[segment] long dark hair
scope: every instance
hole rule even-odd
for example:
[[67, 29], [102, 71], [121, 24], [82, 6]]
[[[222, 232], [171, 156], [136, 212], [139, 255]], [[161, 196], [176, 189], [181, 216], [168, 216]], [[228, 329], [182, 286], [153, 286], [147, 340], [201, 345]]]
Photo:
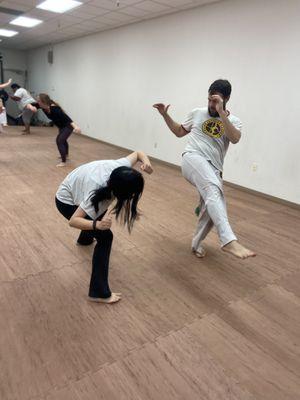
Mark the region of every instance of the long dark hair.
[[97, 214], [99, 210], [99, 203], [102, 201], [109, 200], [115, 197], [117, 202], [112, 212], [116, 215], [116, 219], [121, 218], [121, 222], [125, 225], [127, 225], [128, 231], [131, 232], [135, 221], [140, 214], [137, 208], [138, 202], [143, 192], [144, 186], [144, 179], [141, 173], [132, 168], [123, 166], [115, 169], [112, 172], [106, 186], [94, 191], [90, 199]]
[[39, 97], [40, 101], [50, 107], [53, 104], [58, 107], [59, 107], [64, 111], [60, 105], [55, 101], [51, 99], [49, 95], [45, 93], [40, 93], [38, 97]]

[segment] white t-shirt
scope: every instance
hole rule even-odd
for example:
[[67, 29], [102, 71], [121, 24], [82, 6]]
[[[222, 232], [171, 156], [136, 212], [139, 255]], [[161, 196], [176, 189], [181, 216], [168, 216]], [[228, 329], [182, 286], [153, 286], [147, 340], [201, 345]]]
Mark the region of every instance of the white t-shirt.
[[[224, 133], [224, 127], [220, 118], [211, 117], [208, 111], [208, 107], [196, 108], [189, 113], [185, 121], [183, 122], [182, 126], [189, 134], [188, 141], [184, 152], [197, 152], [199, 153], [213, 164], [218, 170], [222, 171], [223, 169], [224, 158], [228, 148], [230, 141]], [[229, 121], [239, 130], [241, 131], [242, 125], [240, 119], [230, 114], [228, 117]]]
[[99, 210], [97, 214], [90, 200], [90, 197], [93, 191], [106, 186], [112, 171], [117, 168], [122, 166], [131, 167], [131, 164], [128, 158], [122, 158], [117, 160], [106, 160], [94, 161], [80, 166], [71, 172], [60, 185], [56, 194], [57, 199], [66, 204], [80, 206], [90, 218], [95, 219], [105, 212], [110, 204], [112, 203], [113, 199], [104, 201], [99, 204]]
[[21, 98], [19, 99], [21, 100], [17, 101], [17, 102], [20, 109], [23, 110], [27, 104], [35, 103], [36, 101], [30, 94], [27, 90], [23, 88], [18, 88], [14, 94], [14, 96]]

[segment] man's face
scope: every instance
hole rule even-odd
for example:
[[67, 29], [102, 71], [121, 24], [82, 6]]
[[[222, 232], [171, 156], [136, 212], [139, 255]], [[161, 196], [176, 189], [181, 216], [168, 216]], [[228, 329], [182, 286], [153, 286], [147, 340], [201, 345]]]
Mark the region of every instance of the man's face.
[[15, 93], [17, 89], [18, 88], [12, 88], [13, 93]]
[[212, 98], [212, 95], [216, 95], [220, 96], [223, 100], [223, 105], [224, 111], [226, 108], [226, 104], [229, 98], [224, 98], [224, 97], [221, 93], [217, 92], [213, 92], [215, 93], [209, 93], [208, 96], [208, 111], [210, 115], [210, 116], [214, 118], [219, 117], [219, 113], [217, 112], [216, 105], [217, 104], [216, 100]]

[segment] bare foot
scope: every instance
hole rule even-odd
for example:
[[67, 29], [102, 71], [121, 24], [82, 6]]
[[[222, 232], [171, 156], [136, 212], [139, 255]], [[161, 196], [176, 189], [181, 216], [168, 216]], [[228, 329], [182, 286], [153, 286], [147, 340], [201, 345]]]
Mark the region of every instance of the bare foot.
[[66, 162], [60, 162], [60, 163], [55, 166], [57, 167], [65, 167], [66, 166]]
[[231, 254], [238, 258], [243, 259], [245, 259], [251, 257], [255, 257], [256, 255], [257, 254], [241, 245], [238, 241], [235, 240], [222, 247], [222, 250]]
[[121, 300], [121, 293], [112, 293], [110, 297], [108, 298], [98, 298], [88, 297], [89, 301], [93, 302], [102, 303], [108, 304], [115, 303]]
[[22, 133], [22, 135], [27, 135], [31, 133], [28, 131], [23, 130]]
[[207, 253], [205, 249], [206, 248], [204, 248], [201, 246], [199, 246], [197, 250], [192, 249], [192, 251], [195, 255], [195, 256], [199, 258], [203, 258], [205, 257]]

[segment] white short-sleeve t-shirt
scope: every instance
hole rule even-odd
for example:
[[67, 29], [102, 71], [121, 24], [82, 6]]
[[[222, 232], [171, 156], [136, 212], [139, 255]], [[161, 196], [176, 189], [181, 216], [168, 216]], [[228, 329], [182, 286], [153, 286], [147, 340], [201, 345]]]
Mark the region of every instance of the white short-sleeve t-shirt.
[[[223, 169], [224, 158], [229, 146], [230, 141], [224, 133], [224, 127], [220, 118], [211, 117], [206, 106], [205, 108], [196, 108], [189, 113], [186, 119], [181, 126], [189, 133], [188, 141], [184, 153], [189, 152], [197, 152], [199, 153], [213, 164], [218, 170], [222, 171]], [[230, 114], [228, 117], [229, 121], [239, 130], [241, 131], [242, 127], [241, 121], [236, 117]]]
[[131, 164], [128, 158], [122, 158], [117, 160], [106, 160], [94, 161], [80, 166], [71, 172], [60, 185], [56, 194], [57, 199], [66, 204], [80, 206], [90, 218], [95, 219], [102, 215], [107, 210], [108, 206], [112, 203], [113, 199], [104, 201], [99, 204], [99, 210], [97, 214], [90, 200], [90, 197], [93, 192], [101, 187], [105, 187], [113, 170], [122, 166], [131, 167]]
[[23, 88], [18, 88], [14, 94], [14, 96], [21, 98], [19, 99], [21, 100], [17, 101], [19, 107], [22, 111], [26, 106], [27, 105], [36, 102], [34, 99], [27, 90]]

